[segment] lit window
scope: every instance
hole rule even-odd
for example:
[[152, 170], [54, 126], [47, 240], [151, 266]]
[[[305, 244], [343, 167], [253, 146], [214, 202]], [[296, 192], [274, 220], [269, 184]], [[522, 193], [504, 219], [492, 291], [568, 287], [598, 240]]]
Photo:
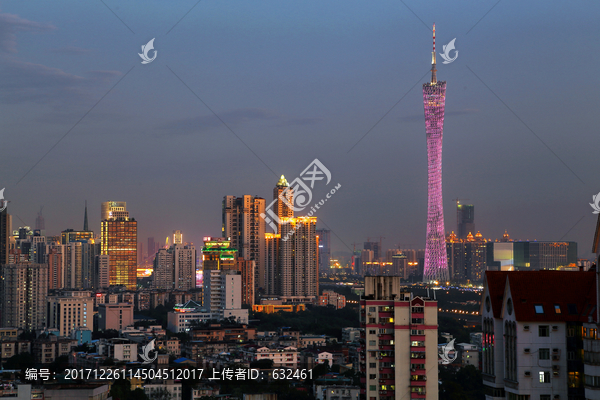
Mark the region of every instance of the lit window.
[[540, 371], [539, 374], [539, 379], [540, 383], [549, 383], [550, 381], [550, 372], [546, 371]]
[[556, 304], [555, 303], [554, 308], [556, 314], [561, 314], [561, 310], [560, 305]]

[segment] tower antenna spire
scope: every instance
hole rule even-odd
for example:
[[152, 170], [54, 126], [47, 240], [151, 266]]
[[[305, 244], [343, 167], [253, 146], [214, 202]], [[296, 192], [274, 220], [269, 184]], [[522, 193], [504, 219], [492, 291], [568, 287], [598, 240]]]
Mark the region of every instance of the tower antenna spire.
[[432, 76], [431, 81], [432, 85], [437, 83], [437, 78], [436, 74], [437, 70], [436, 69], [436, 59], [435, 38], [435, 24], [433, 24], [433, 42], [432, 63], [432, 70], [431, 68]]

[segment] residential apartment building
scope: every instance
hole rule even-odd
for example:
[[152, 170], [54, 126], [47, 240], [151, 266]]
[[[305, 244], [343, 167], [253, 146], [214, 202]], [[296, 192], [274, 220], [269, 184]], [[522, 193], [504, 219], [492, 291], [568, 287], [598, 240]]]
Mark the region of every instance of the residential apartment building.
[[109, 329], [120, 330], [133, 325], [133, 304], [127, 303], [117, 303], [113, 304], [98, 304], [98, 330], [105, 331]]
[[481, 310], [483, 331], [482, 350], [482, 372], [488, 400], [499, 399], [519, 400], [584, 399], [583, 324], [594, 319], [597, 299], [595, 272], [547, 271], [486, 271]]
[[401, 287], [399, 276], [366, 276], [365, 281], [365, 291], [361, 299], [361, 325], [365, 330], [362, 342], [360, 365], [360, 370], [364, 375], [365, 393], [366, 399], [373, 400], [414, 399], [438, 399], [438, 342], [437, 301], [424, 297], [415, 296]]
[[42, 329], [46, 327], [46, 299], [48, 292], [48, 265], [25, 262], [21, 262], [14, 264], [8, 264], [0, 266], [0, 307], [2, 322], [2, 327], [10, 327], [31, 330]]
[[93, 331], [93, 306], [94, 300], [89, 292], [84, 291], [82, 292], [70, 292], [64, 296], [54, 296], [48, 297], [48, 304], [47, 308], [48, 312], [47, 319], [49, 329], [57, 329], [60, 336], [70, 336], [73, 330], [84, 327]]

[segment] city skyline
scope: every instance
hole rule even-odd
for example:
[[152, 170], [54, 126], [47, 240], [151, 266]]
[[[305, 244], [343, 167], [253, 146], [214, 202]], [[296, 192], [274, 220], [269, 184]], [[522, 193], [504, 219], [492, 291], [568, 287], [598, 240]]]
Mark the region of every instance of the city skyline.
[[[68, 228], [80, 229], [84, 201], [94, 211], [103, 200], [126, 200], [139, 223], [139, 239], [168, 237], [175, 228], [185, 232], [185, 240], [199, 245], [203, 236], [219, 236], [221, 198], [230, 194], [269, 197], [273, 184], [283, 174], [291, 180], [316, 156], [325, 163], [345, 189], [316, 214], [320, 229], [332, 229], [332, 250], [351, 252], [353, 242], [363, 242], [367, 236], [385, 236], [384, 248], [392, 248], [401, 243], [424, 249], [427, 190], [419, 90], [415, 85], [425, 73], [423, 49], [428, 43], [427, 25], [435, 21], [444, 34], [437, 41], [444, 44], [456, 37], [458, 60], [439, 68], [445, 80], [451, 81], [452, 107], [447, 109], [444, 175], [446, 233], [455, 230], [452, 197], [466, 198], [478, 208], [477, 227], [486, 237], [500, 237], [506, 228], [516, 239], [576, 241], [582, 257], [591, 257], [591, 239], [595, 218], [588, 204], [597, 191], [592, 151], [600, 139], [583, 133], [594, 129], [592, 102], [579, 102], [580, 98], [593, 98], [595, 85], [563, 72], [582, 68], [599, 57], [586, 51], [593, 45], [591, 16], [598, 5], [564, 10], [552, 2], [539, 17], [535, 5], [499, 5], [477, 23], [490, 7], [470, 10], [466, 4], [404, 5], [385, 1], [366, 12], [360, 5], [329, 4], [320, 8], [312, 1], [290, 13], [288, 3], [275, 7], [268, 2], [253, 11], [241, 6], [234, 11], [222, 5], [198, 5], [168, 36], [164, 34], [194, 3], [165, 11], [156, 3], [151, 3], [145, 15], [135, 14], [130, 6], [106, 3], [136, 32], [132, 34], [108, 9], [87, 5], [72, 10], [81, 19], [75, 23], [66, 15], [43, 7], [34, 11], [18, 4], [4, 4], [0, 15], [7, 29], [1, 33], [2, 126], [6, 134], [0, 167], [14, 228], [34, 225], [40, 205], [44, 205], [45, 229], [55, 235]], [[151, 65], [139, 66], [138, 48], [154, 36], [159, 56]], [[124, 79], [29, 173], [30, 168], [120, 79]], [[167, 69], [167, 65], [254, 151], [254, 155]], [[237, 161], [208, 174], [226, 150]], [[401, 102], [354, 148], [347, 152], [402, 97]], [[89, 228], [99, 234], [100, 222], [92, 210]], [[539, 63], [551, 53], [568, 55]], [[562, 20], [562, 30], [549, 29], [556, 20]], [[83, 24], [88, 24], [97, 37], [84, 33]], [[244, 22], [246, 13], [257, 19]], [[268, 33], [257, 27], [268, 23]], [[232, 61], [242, 59], [243, 68]]]

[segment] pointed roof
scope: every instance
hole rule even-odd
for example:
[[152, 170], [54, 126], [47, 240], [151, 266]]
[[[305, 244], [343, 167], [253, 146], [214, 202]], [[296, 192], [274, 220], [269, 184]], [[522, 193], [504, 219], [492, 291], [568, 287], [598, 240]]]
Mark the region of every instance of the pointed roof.
[[[500, 318], [501, 313], [506, 282], [506, 276], [510, 271], [486, 271], [485, 276], [485, 280], [486, 282], [484, 286], [487, 288], [489, 295], [494, 318]], [[485, 304], [485, 299], [483, 299], [482, 304]]]
[[593, 243], [592, 252], [596, 254], [600, 253], [600, 215], [599, 213], [593, 241]]
[[281, 177], [278, 182], [276, 186], [281, 187], [288, 187], [289, 185], [288, 181], [285, 179], [284, 175], [281, 175]]

